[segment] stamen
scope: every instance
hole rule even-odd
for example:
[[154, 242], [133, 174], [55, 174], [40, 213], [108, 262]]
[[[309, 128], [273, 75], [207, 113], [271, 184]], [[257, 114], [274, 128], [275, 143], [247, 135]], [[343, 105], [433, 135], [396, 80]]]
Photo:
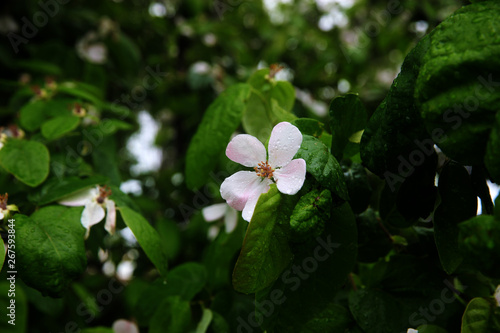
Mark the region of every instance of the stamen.
[[262, 162], [258, 163], [258, 166], [254, 167], [255, 172], [256, 170], [257, 176], [270, 179], [273, 177], [273, 172], [275, 171], [268, 163], [268, 161], [264, 162]]
[[99, 196], [96, 201], [100, 204], [103, 204], [105, 199], [111, 195], [112, 193], [111, 189], [107, 186], [103, 186], [102, 188], [100, 185], [99, 190]]

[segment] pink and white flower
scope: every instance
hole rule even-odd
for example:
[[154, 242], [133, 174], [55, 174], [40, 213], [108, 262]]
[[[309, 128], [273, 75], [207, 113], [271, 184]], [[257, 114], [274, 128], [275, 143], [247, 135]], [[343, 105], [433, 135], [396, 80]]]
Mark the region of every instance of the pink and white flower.
[[114, 234], [116, 225], [116, 211], [115, 202], [108, 198], [112, 191], [107, 187], [96, 186], [96, 187], [91, 188], [80, 191], [59, 201], [59, 204], [67, 206], [85, 206], [81, 218], [81, 224], [86, 230], [85, 239], [89, 237], [90, 228], [101, 221], [102, 221], [106, 215], [105, 229], [110, 234]]
[[289, 195], [295, 195], [302, 187], [305, 179], [306, 169], [306, 162], [302, 159], [292, 159], [302, 144], [302, 135], [298, 128], [287, 122], [281, 122], [273, 128], [268, 146], [269, 157], [267, 158], [266, 150], [263, 144], [256, 138], [247, 134], [241, 134], [234, 137], [227, 146], [226, 153], [227, 157], [233, 161], [248, 167], [253, 167], [255, 171], [240, 171], [225, 179], [221, 186], [220, 191], [223, 199], [227, 201], [228, 205], [239, 211], [243, 211], [242, 216], [244, 220], [250, 222], [260, 195], [267, 192], [274, 180], [280, 192]]

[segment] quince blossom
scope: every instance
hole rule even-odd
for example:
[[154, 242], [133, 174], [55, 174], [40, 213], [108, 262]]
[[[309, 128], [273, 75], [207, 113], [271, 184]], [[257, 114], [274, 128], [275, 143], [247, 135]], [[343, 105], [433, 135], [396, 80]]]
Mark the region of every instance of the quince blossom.
[[114, 201], [108, 198], [112, 191], [107, 187], [103, 187], [98, 186], [80, 191], [59, 201], [59, 204], [67, 206], [85, 206], [85, 207], [82, 213], [81, 220], [82, 225], [86, 230], [85, 239], [88, 238], [91, 227], [103, 220], [106, 214], [106, 219], [104, 228], [108, 231], [109, 234], [114, 234], [116, 225], [116, 210]]
[[15, 205], [7, 205], [8, 199], [8, 193], [5, 193], [5, 195], [0, 195], [0, 220], [10, 216], [10, 212], [13, 211], [18, 211], [18, 207]]
[[266, 150], [263, 144], [256, 138], [247, 134], [241, 134], [234, 137], [227, 146], [226, 153], [227, 157], [233, 161], [248, 167], [253, 167], [255, 171], [240, 171], [225, 179], [221, 186], [220, 191], [223, 199], [227, 201], [228, 205], [239, 211], [243, 211], [242, 216], [244, 220], [250, 222], [260, 194], [268, 192], [274, 180], [280, 193], [295, 195], [302, 187], [305, 179], [306, 169], [306, 162], [302, 159], [292, 159], [302, 144], [302, 135], [298, 128], [287, 122], [281, 122], [273, 128], [268, 146], [269, 158], [266, 158]]
[[[221, 203], [208, 206], [202, 209], [202, 214], [206, 222], [210, 222], [218, 220], [224, 217], [224, 221], [225, 229], [226, 233], [230, 233], [236, 228], [238, 218], [236, 210], [231, 207], [225, 203]], [[219, 231], [219, 226], [213, 225], [209, 227], [208, 238], [212, 240], [216, 237]]]

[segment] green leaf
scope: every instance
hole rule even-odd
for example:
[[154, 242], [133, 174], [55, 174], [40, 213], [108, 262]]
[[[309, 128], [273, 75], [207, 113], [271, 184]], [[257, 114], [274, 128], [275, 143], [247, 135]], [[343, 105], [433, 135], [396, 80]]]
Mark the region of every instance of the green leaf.
[[361, 164], [357, 163], [350, 163], [350, 165], [344, 164], [343, 163], [342, 168], [345, 178], [346, 184], [348, 191], [350, 200], [350, 204], [354, 212], [354, 213], [358, 214], [364, 212], [368, 206], [372, 192], [371, 187], [368, 181], [367, 173], [365, 169]]
[[80, 118], [75, 116], [63, 116], [57, 117], [43, 123], [41, 127], [41, 132], [44, 137], [49, 140], [54, 140], [59, 138], [72, 131], [77, 128], [80, 122]]
[[273, 126], [272, 120], [270, 119], [268, 109], [269, 107], [262, 94], [255, 90], [252, 90], [252, 92], [246, 103], [246, 107], [243, 114], [242, 123], [245, 132], [257, 138], [262, 142], [265, 142], [270, 136]]
[[151, 319], [149, 327], [149, 333], [162, 333], [166, 332], [171, 333], [184, 333], [189, 331], [188, 328], [191, 322], [191, 310], [188, 302], [178, 297], [167, 297], [160, 305]]
[[[282, 109], [292, 115], [294, 114], [289, 113], [292, 111], [295, 100], [295, 90], [291, 83], [287, 81], [275, 81], [270, 91], [270, 97], [269, 95], [270, 100], [274, 99]], [[286, 119], [282, 121], [287, 121]]]
[[47, 177], [49, 173], [49, 152], [45, 145], [34, 141], [10, 139], [6, 142], [4, 146], [0, 151], [0, 165], [7, 171], [15, 176], [19, 180], [29, 186], [35, 187], [41, 184]]
[[342, 169], [337, 161], [330, 153], [328, 148], [317, 138], [307, 135], [303, 135], [303, 140], [300, 148], [294, 158], [303, 158], [306, 162], [306, 171], [313, 175], [316, 180], [338, 197], [344, 200], [348, 200], [348, 194]]
[[317, 189], [313, 189], [312, 191], [302, 196], [296, 205], [290, 218], [290, 222], [291, 240], [296, 241], [304, 241], [318, 236], [323, 232], [325, 221], [330, 220], [330, 209], [332, 202], [331, 194], [329, 190], [325, 190], [321, 191]]
[[140, 325], [146, 325], [149, 321], [163, 300], [171, 296], [175, 296], [187, 302], [191, 301], [205, 286], [207, 282], [207, 272], [204, 266], [200, 264], [192, 262], [188, 262], [174, 268], [167, 274], [166, 279], [162, 278], [157, 280], [142, 291], [136, 303], [135, 310], [135, 314]]
[[[28, 316], [28, 301], [25, 293], [22, 287], [17, 283], [15, 283], [15, 293], [10, 292], [11, 287], [10, 280], [3, 280], [9, 277], [9, 273], [7, 276], [3, 275], [4, 277], [0, 283], [0, 306], [3, 312], [0, 321], [0, 331], [3, 333], [23, 333], [27, 332]], [[12, 307], [12, 300], [15, 300], [14, 306], [15, 304], [14, 314], [11, 316], [12, 311], [8, 307]]]
[[474, 298], [469, 302], [462, 318], [462, 322], [461, 333], [473, 333], [494, 332], [490, 323], [493, 312], [493, 304], [485, 298]]
[[480, 215], [459, 224], [459, 237], [460, 251], [466, 263], [467, 263], [483, 274], [495, 278], [500, 278], [500, 266], [496, 263], [500, 262], [500, 243], [496, 240], [500, 239], [500, 222], [490, 215]]
[[106, 182], [108, 178], [98, 175], [97, 175], [86, 178], [72, 177], [67, 177], [60, 180], [52, 177], [42, 188], [37, 194], [30, 197], [30, 200], [35, 202], [41, 206], [58, 200], [71, 195], [79, 191], [94, 185], [102, 184]]
[[111, 328], [105, 327], [93, 327], [91, 328], [86, 328], [81, 330], [80, 332], [83, 333], [112, 333], [116, 332]]
[[[293, 261], [272, 287], [256, 295], [256, 301], [262, 305], [259, 311], [268, 320], [275, 323], [275, 331], [280, 332], [301, 332], [307, 328], [306, 323], [324, 317], [323, 313], [328, 313], [332, 301], [337, 293], [346, 282], [348, 275], [352, 270], [356, 261], [356, 253], [357, 235], [355, 217], [348, 203], [344, 203], [331, 209], [331, 219], [325, 223], [325, 228], [322, 234], [317, 238], [301, 244], [294, 244], [292, 248], [294, 255]], [[270, 304], [279, 309], [279, 311], [267, 310]], [[264, 307], [267, 302], [268, 306]], [[340, 325], [343, 320], [338, 323]]]
[[441, 203], [437, 208], [434, 214], [434, 223], [435, 239], [441, 263], [444, 269], [448, 274], [452, 274], [460, 264], [463, 258], [459, 255], [459, 246], [458, 239], [459, 229], [458, 224], [476, 215], [477, 209], [477, 198], [469, 175], [466, 169], [458, 163], [452, 161], [444, 166], [439, 178], [439, 184], [438, 188], [441, 199]]
[[419, 333], [448, 333], [446, 330], [438, 326], [434, 325], [422, 325], [417, 327], [417, 329]]
[[96, 105], [100, 105], [102, 102], [93, 92], [89, 92], [88, 87], [89, 86], [82, 83], [74, 82], [66, 82], [59, 84], [57, 89], [59, 93], [60, 93], [90, 102]]
[[303, 333], [330, 332], [347, 332], [353, 321], [349, 310], [337, 304], [332, 303], [318, 313], [311, 319], [305, 324], [301, 331]]
[[340, 161], [343, 156], [345, 148], [349, 141], [349, 138], [354, 134], [365, 129], [367, 121], [367, 113], [365, 108], [358, 95], [356, 94], [348, 94], [335, 98], [332, 102], [329, 111], [330, 119], [329, 123], [332, 134], [332, 148], [331, 150], [336, 159]]
[[[428, 151], [434, 151], [434, 142], [429, 138], [414, 98], [414, 87], [418, 76], [421, 59], [429, 47], [429, 38], [425, 36], [407, 56], [404, 61], [400, 73], [391, 86], [389, 93], [370, 118], [362, 137], [360, 145], [360, 152], [363, 163], [369, 170], [381, 177], [388, 177], [392, 172], [401, 176], [405, 173], [399, 172], [402, 168], [401, 158], [409, 159], [411, 154], [423, 150], [424, 155]], [[423, 145], [431, 148], [422, 148]]]
[[26, 284], [38, 290], [45, 295], [60, 296], [70, 282], [84, 272], [86, 265], [86, 259], [84, 243], [84, 235], [85, 231], [80, 222], [82, 208], [69, 208], [61, 206], [49, 206], [40, 209], [29, 217], [22, 215], [16, 215], [16, 250], [19, 275]]
[[261, 195], [257, 204], [246, 234], [242, 247], [240, 255], [236, 263], [233, 274], [233, 285], [236, 290], [243, 293], [254, 293], [267, 287], [273, 283], [288, 264], [293, 257], [288, 244], [288, 233], [286, 224], [280, 223], [280, 219], [287, 222], [287, 218], [291, 212], [291, 208], [286, 204], [286, 200], [282, 194], [278, 191], [277, 187], [273, 184], [268, 192]]
[[154, 229], [144, 217], [130, 208], [121, 206], [119, 210], [125, 223], [131, 230], [139, 243], [148, 257], [155, 266], [160, 274], [164, 276], [167, 274], [168, 266], [168, 257], [164, 251], [164, 248], [161, 244], [160, 237], [156, 230]]
[[477, 165], [483, 162], [489, 133], [495, 122], [495, 116], [500, 107], [500, 94], [497, 88], [500, 62], [500, 21], [496, 19], [500, 14], [500, 3], [496, 1], [487, 1], [462, 7], [440, 24], [429, 36], [430, 46], [423, 59], [415, 90], [415, 95], [429, 135], [438, 129], [446, 138], [436, 142], [447, 156], [465, 165]]
[[16, 61], [15, 65], [21, 70], [26, 71], [30, 73], [38, 73], [48, 75], [60, 76], [63, 74], [60, 67], [52, 63], [37, 59], [27, 59], [21, 60]]
[[237, 84], [229, 88], [218, 97], [210, 106], [206, 112], [201, 123], [188, 148], [186, 159], [186, 181], [189, 188], [200, 188], [208, 179], [210, 173], [214, 168], [219, 156], [224, 152], [231, 136], [240, 124], [241, 118], [245, 107], [245, 103], [250, 94], [250, 86], [246, 84]]
[[276, 122], [283, 122], [283, 121], [287, 122], [291, 122], [297, 118], [294, 114], [289, 112], [282, 108], [279, 104], [279, 102], [274, 99], [271, 99], [271, 113], [274, 118], [276, 118]]
[[369, 208], [357, 217], [358, 241], [358, 262], [375, 262], [379, 260], [379, 258], [384, 257], [392, 248], [392, 244], [388, 234], [384, 231], [384, 227], [378, 219], [373, 209]]
[[212, 321], [213, 315], [212, 311], [209, 309], [204, 308], [203, 311], [202, 317], [196, 329], [196, 333], [205, 333], [210, 325], [211, 321]]
[[323, 123], [317, 120], [308, 118], [298, 118], [290, 122], [294, 125], [300, 130], [303, 135], [305, 134], [319, 138], [322, 135], [324, 127]]
[[23, 106], [19, 112], [20, 113], [19, 118], [21, 127], [28, 131], [33, 131], [37, 129], [43, 122], [47, 118], [45, 110], [45, 106], [46, 102], [41, 100], [36, 100]]

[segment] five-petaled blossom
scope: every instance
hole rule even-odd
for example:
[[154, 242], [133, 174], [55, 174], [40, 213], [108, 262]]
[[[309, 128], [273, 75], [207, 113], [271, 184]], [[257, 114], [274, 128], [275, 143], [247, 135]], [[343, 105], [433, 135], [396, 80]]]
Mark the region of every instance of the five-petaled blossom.
[[116, 223], [116, 210], [114, 201], [108, 198], [111, 194], [111, 190], [107, 187], [96, 186], [96, 187], [91, 188], [80, 191], [59, 201], [59, 204], [67, 206], [85, 206], [85, 207], [82, 213], [81, 220], [82, 225], [86, 230], [85, 239], [88, 238], [91, 227], [103, 220], [106, 214], [105, 228], [110, 234], [114, 234]]
[[[238, 218], [236, 210], [229, 206], [225, 203], [213, 204], [215, 205], [208, 206], [202, 209], [202, 214], [206, 222], [212, 222], [220, 219], [224, 216], [224, 221], [225, 229], [226, 233], [230, 233], [236, 228]], [[219, 226], [215, 224], [210, 226], [208, 232], [208, 238], [212, 240], [216, 237], [219, 231]]]
[[260, 194], [265, 193], [270, 189], [270, 185], [275, 181], [278, 189], [282, 194], [295, 195], [302, 187], [305, 179], [306, 169], [306, 162], [302, 159], [292, 159], [302, 144], [302, 135], [298, 128], [287, 122], [281, 122], [273, 128], [268, 146], [269, 155], [266, 159], [266, 150], [263, 144], [256, 138], [247, 134], [241, 134], [234, 137], [227, 146], [226, 153], [227, 157], [233, 161], [248, 167], [253, 167], [255, 171], [240, 171], [225, 179], [220, 188], [221, 195], [231, 207], [242, 212], [243, 219], [250, 222]]
[[10, 216], [10, 212], [13, 211], [18, 211], [18, 209], [16, 205], [8, 205], [8, 193], [5, 193], [5, 195], [0, 195], [0, 220]]

